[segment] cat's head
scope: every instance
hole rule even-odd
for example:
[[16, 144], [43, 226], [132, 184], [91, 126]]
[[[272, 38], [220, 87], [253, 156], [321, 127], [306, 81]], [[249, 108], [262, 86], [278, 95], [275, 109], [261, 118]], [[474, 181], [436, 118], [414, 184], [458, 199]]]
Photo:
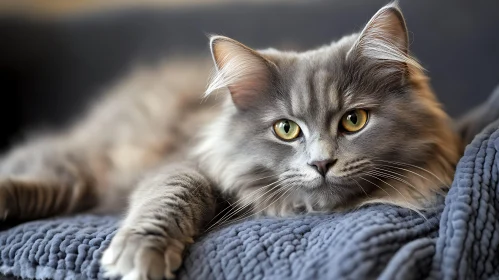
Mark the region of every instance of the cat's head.
[[217, 36], [211, 37], [211, 49], [217, 72], [207, 90], [206, 94], [225, 89], [230, 94], [220, 118], [207, 130], [207, 134], [197, 153], [203, 167], [224, 189], [235, 193], [258, 208], [269, 205], [263, 198], [283, 208], [304, 206], [310, 211], [316, 204], [319, 209], [328, 209], [371, 202], [385, 202], [416, 208], [435, 191], [450, 183], [459, 152], [457, 139], [451, 129], [447, 115], [442, 111], [428, 85], [420, 65], [409, 54], [408, 32], [402, 15], [396, 4], [390, 4], [379, 10], [360, 33], [347, 36], [329, 45], [305, 52], [283, 52], [272, 49], [257, 51], [227, 37]]

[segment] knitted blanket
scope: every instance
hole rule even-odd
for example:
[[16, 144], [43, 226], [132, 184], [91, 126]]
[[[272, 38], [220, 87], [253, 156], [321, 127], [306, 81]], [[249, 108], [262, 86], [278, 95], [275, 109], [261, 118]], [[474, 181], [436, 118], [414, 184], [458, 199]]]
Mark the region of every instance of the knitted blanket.
[[[178, 273], [178, 278], [183, 279], [363, 279], [371, 278], [392, 279], [477, 279], [499, 278], [499, 202], [497, 195], [499, 188], [499, 119], [481, 131], [467, 148], [458, 165], [454, 181], [448, 194], [435, 208], [426, 210], [423, 216], [405, 209], [384, 205], [374, 205], [344, 214], [312, 215], [290, 218], [266, 218], [241, 222], [203, 236], [188, 249], [183, 266]], [[103, 279], [103, 271], [99, 264], [99, 259], [116, 231], [119, 218], [110, 216], [81, 215], [26, 223], [0, 232], [0, 273], [26, 278], [43, 279]], [[499, 112], [499, 102], [492, 113]]]

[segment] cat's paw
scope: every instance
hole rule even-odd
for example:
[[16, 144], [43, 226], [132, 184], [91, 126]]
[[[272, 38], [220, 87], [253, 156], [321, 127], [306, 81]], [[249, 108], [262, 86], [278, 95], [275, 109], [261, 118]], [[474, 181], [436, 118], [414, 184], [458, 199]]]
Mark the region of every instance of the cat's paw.
[[122, 228], [118, 232], [104, 253], [101, 262], [106, 272], [106, 277], [111, 277], [122, 276], [124, 280], [160, 280], [165, 278], [170, 279], [175, 278], [174, 272], [179, 268], [182, 262], [182, 255], [186, 242], [190, 242], [193, 240], [189, 238], [182, 240], [150, 234], [137, 233], [129, 229]]

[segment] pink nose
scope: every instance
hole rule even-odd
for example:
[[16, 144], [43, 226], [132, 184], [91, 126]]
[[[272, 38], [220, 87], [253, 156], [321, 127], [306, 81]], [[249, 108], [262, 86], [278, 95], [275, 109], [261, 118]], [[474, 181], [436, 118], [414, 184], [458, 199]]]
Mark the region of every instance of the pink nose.
[[323, 176], [325, 176], [325, 175], [331, 167], [335, 164], [337, 160], [335, 159], [326, 159], [328, 160], [324, 160], [314, 161], [309, 164], [310, 165], [316, 168], [319, 173]]

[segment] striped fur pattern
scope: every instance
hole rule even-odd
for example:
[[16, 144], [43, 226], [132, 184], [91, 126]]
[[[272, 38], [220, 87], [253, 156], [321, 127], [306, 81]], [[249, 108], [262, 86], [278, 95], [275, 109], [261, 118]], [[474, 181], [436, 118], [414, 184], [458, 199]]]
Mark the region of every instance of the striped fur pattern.
[[[7, 221], [21, 221], [86, 211], [110, 213], [126, 207], [126, 217], [101, 260], [109, 276], [122, 276], [126, 279], [152, 279], [173, 278], [175, 270], [181, 265], [184, 248], [203, 232], [245, 218], [263, 215], [292, 215], [303, 213], [346, 210], [372, 203], [388, 203], [419, 210], [430, 204], [437, 193], [443, 193], [452, 180], [455, 165], [461, 152], [460, 141], [452, 129], [450, 121], [433, 94], [421, 67], [409, 53], [406, 25], [396, 4], [390, 4], [377, 12], [362, 31], [316, 49], [299, 53], [274, 50], [254, 50], [232, 39], [221, 36], [212, 37], [210, 44], [216, 71], [206, 89], [211, 62], [200, 57], [173, 59], [151, 70], [139, 68], [106, 94], [80, 122], [63, 132], [44, 134], [14, 148], [0, 160], [0, 215]], [[338, 127], [342, 116], [352, 109], [365, 109], [370, 113], [367, 125], [357, 133], [345, 134]], [[272, 129], [274, 123], [282, 118], [292, 120], [300, 126], [302, 134], [294, 141], [283, 141], [277, 138]], [[334, 164], [322, 176], [309, 162], [334, 158]], [[221, 207], [220, 201], [229, 201], [230, 208]]]

